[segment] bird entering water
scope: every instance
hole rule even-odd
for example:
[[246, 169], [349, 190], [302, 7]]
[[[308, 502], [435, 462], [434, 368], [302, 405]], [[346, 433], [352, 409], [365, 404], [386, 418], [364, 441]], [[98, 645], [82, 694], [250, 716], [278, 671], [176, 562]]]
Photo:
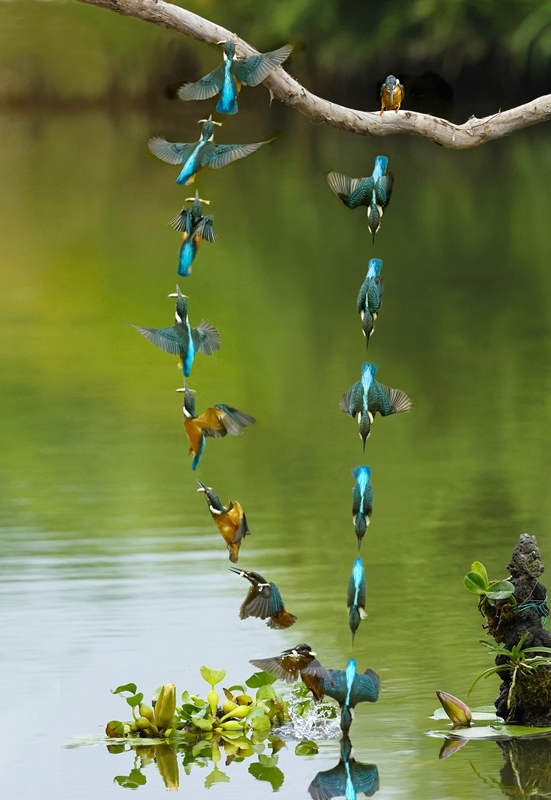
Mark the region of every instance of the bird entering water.
[[301, 678], [316, 700], [322, 700], [325, 694], [325, 682], [331, 682], [331, 678], [328, 672], [316, 658], [316, 654], [307, 643], [300, 643], [293, 648], [283, 651], [280, 656], [264, 659], [254, 659], [249, 662], [264, 671], [286, 682], [291, 683]]

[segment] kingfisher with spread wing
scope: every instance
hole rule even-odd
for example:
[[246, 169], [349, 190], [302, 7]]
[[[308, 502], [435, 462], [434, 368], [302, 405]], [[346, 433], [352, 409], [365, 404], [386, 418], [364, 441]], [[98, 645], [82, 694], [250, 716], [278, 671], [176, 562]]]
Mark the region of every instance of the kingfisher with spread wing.
[[284, 62], [292, 52], [292, 44], [287, 44], [277, 50], [243, 59], [238, 59], [236, 55], [236, 44], [231, 39], [217, 43], [223, 45], [223, 62], [213, 71], [194, 83], [186, 84], [179, 89], [178, 96], [183, 100], [203, 100], [221, 94], [215, 110], [223, 114], [236, 114], [238, 110], [237, 98], [242, 85], [251, 86], [256, 86], [266, 79], [270, 73]]
[[250, 663], [264, 671], [276, 677], [289, 683], [295, 682], [300, 678], [311, 692], [316, 700], [322, 700], [326, 692], [325, 683], [331, 683], [332, 679], [329, 673], [316, 658], [316, 654], [307, 643], [301, 643], [290, 649], [284, 650], [280, 655], [272, 658], [251, 660]]
[[269, 582], [258, 573], [230, 567], [231, 571], [247, 579], [251, 585], [247, 595], [240, 609], [240, 620], [253, 616], [267, 621], [267, 626], [273, 629], [284, 629], [290, 627], [297, 621], [297, 617], [289, 613], [285, 608], [279, 589], [273, 582]]
[[380, 227], [384, 210], [389, 204], [392, 192], [394, 177], [392, 171], [388, 169], [388, 157], [378, 155], [375, 160], [372, 176], [360, 178], [351, 178], [340, 173], [334, 172], [328, 173], [327, 178], [329, 185], [334, 192], [348, 208], [354, 209], [362, 205], [367, 207], [368, 224], [374, 243], [375, 235]]

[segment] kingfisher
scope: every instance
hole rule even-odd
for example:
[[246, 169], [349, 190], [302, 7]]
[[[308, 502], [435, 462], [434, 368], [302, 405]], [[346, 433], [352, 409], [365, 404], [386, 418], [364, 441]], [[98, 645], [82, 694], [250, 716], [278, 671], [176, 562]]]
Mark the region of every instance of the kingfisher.
[[220, 336], [218, 330], [208, 322], [201, 320], [200, 325], [195, 328], [191, 327], [188, 318], [187, 298], [177, 285], [177, 293], [168, 294], [169, 298], [176, 298], [175, 323], [170, 328], [154, 329], [131, 325], [157, 347], [173, 355], [179, 355], [180, 360], [179, 365], [185, 377], [189, 376], [196, 353], [210, 355], [220, 349]]
[[373, 490], [370, 480], [371, 472], [371, 468], [366, 466], [359, 466], [352, 470], [352, 475], [355, 479], [355, 484], [353, 490], [353, 496], [352, 509], [353, 521], [358, 542], [358, 553], [360, 550], [363, 538], [370, 523], [370, 519], [373, 508]]
[[194, 455], [191, 466], [192, 471], [196, 469], [202, 457], [207, 437], [214, 438], [223, 438], [228, 434], [235, 436], [240, 435], [244, 428], [256, 422], [255, 418], [233, 407], [222, 404], [218, 404], [197, 415], [195, 411], [195, 400], [193, 392], [184, 380], [184, 387], [175, 391], [184, 393], [183, 409], [184, 417], [184, 428], [190, 444], [189, 453]]
[[385, 110], [394, 110], [398, 112], [405, 96], [405, 92], [404, 87], [396, 77], [392, 75], [389, 75], [381, 86], [380, 91], [381, 106], [380, 115], [384, 113]]
[[349, 626], [352, 633], [352, 645], [361, 620], [367, 616], [365, 610], [367, 587], [362, 559], [358, 557], [354, 560], [353, 570], [348, 584], [347, 597], [347, 604], [349, 611]]
[[368, 266], [368, 271], [365, 279], [360, 289], [357, 300], [357, 310], [361, 317], [363, 334], [366, 338], [366, 346], [369, 347], [370, 338], [374, 331], [375, 324], [382, 301], [384, 286], [382, 277], [380, 277], [380, 271], [383, 263], [381, 259], [370, 259]]
[[174, 229], [182, 233], [182, 241], [179, 252], [178, 275], [186, 277], [192, 273], [191, 266], [203, 240], [212, 243], [216, 241], [216, 235], [213, 216], [203, 216], [202, 211], [203, 202], [208, 205], [210, 201], [201, 199], [197, 190], [194, 198], [186, 198], [185, 202], [193, 202], [191, 209], [184, 207], [178, 215], [174, 218], [170, 224]]
[[267, 626], [273, 629], [282, 629], [290, 627], [297, 621], [297, 617], [286, 611], [279, 589], [273, 582], [268, 582], [258, 573], [230, 567], [231, 571], [247, 579], [252, 584], [240, 609], [240, 619], [245, 619], [252, 616], [267, 620]]
[[221, 168], [234, 161], [248, 156], [259, 148], [274, 139], [252, 144], [214, 145], [214, 125], [223, 125], [221, 123], [213, 121], [211, 114], [207, 120], [199, 120], [203, 125], [201, 137], [197, 143], [171, 143], [160, 137], [152, 137], [147, 144], [151, 152], [160, 159], [170, 164], [176, 165], [183, 164], [183, 168], [177, 178], [175, 183], [187, 185], [193, 183], [195, 177], [200, 170], [207, 166], [216, 169]]
[[237, 563], [241, 542], [245, 536], [250, 535], [245, 514], [240, 504], [236, 501], [229, 501], [224, 507], [219, 497], [210, 487], [198, 480], [199, 487], [198, 492], [203, 492], [211, 515], [219, 531], [226, 543], [229, 554], [229, 558], [232, 563]]
[[325, 683], [331, 684], [332, 680], [328, 672], [316, 658], [316, 654], [307, 643], [300, 643], [294, 647], [284, 651], [278, 656], [272, 658], [251, 660], [250, 663], [264, 671], [269, 673], [281, 680], [291, 683], [301, 678], [316, 700], [321, 701], [326, 694]]
[[380, 227], [384, 210], [390, 202], [394, 178], [392, 171], [388, 169], [388, 157], [379, 155], [375, 159], [373, 172], [370, 177], [358, 178], [351, 178], [336, 172], [330, 172], [327, 177], [328, 182], [331, 188], [335, 193], [348, 208], [354, 209], [362, 205], [367, 207], [368, 224], [374, 243], [375, 235]]
[[365, 794], [366, 798], [372, 796], [379, 790], [379, 777], [376, 765], [366, 764], [355, 761], [351, 739], [344, 733], [340, 743], [340, 761], [333, 769], [318, 772], [312, 781], [308, 789], [312, 800], [328, 800], [339, 797], [344, 797], [348, 800], [356, 800], [357, 794]]
[[365, 443], [370, 434], [374, 416], [378, 412], [383, 416], [409, 411], [412, 404], [410, 399], [402, 390], [394, 389], [379, 383], [374, 379], [379, 365], [367, 362], [362, 365], [362, 378], [341, 396], [339, 404], [342, 412], [357, 418], [359, 425], [359, 433], [365, 452]]
[[237, 97], [243, 85], [255, 87], [266, 79], [272, 71], [283, 63], [291, 53], [293, 45], [287, 44], [277, 50], [243, 59], [237, 59], [235, 41], [229, 40], [224, 40], [217, 43], [223, 46], [223, 62], [213, 71], [196, 82], [183, 85], [178, 91], [178, 96], [183, 100], [204, 100], [221, 93], [215, 110], [220, 113], [229, 115], [236, 114], [238, 110]]
[[361, 702], [376, 702], [379, 696], [380, 682], [379, 676], [371, 669], [366, 669], [364, 673], [358, 673], [355, 659], [350, 659], [345, 670], [337, 670], [331, 669], [327, 670], [333, 683], [324, 682], [325, 693], [338, 702], [341, 709], [341, 724], [344, 734], [348, 733], [353, 718], [355, 706]]

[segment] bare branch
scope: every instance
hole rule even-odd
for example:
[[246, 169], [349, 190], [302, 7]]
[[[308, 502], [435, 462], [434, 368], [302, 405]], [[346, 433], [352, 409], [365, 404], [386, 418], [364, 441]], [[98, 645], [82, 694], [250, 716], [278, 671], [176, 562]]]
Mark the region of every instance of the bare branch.
[[[272, 97], [293, 107], [314, 121], [327, 123], [335, 127], [351, 132], [364, 135], [383, 136], [394, 134], [407, 134], [423, 136], [443, 146], [454, 149], [465, 149], [502, 137], [521, 129], [551, 119], [551, 95], [545, 95], [520, 106], [479, 119], [474, 116], [460, 126], [440, 118], [407, 110], [385, 112], [382, 116], [377, 112], [366, 112], [347, 108], [323, 99], [309, 92], [279, 66], [264, 82]], [[161, 0], [79, 0], [84, 2], [167, 27], [199, 40], [214, 44], [231, 36], [236, 42], [237, 54], [242, 57], [249, 56], [258, 52], [234, 33], [191, 12]]]

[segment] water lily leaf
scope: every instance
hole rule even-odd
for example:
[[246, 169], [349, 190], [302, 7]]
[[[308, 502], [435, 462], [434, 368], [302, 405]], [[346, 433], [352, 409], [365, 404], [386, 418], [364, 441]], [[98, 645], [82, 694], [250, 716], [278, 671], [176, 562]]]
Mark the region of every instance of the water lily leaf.
[[126, 698], [127, 703], [132, 707], [134, 707], [138, 705], [143, 701], [143, 697], [144, 697], [143, 693], [139, 693], [131, 697]]
[[310, 740], [306, 740], [301, 742], [296, 745], [295, 750], [295, 755], [300, 756], [304, 756], [317, 754], [319, 752], [319, 748], [315, 742]]
[[224, 773], [217, 768], [215, 768], [206, 778], [204, 784], [205, 788], [209, 788], [217, 783], [226, 782], [230, 782], [230, 778]]
[[478, 572], [470, 571], [464, 578], [464, 586], [470, 591], [477, 594], [484, 594], [488, 588], [488, 584]]
[[507, 599], [514, 593], [515, 589], [514, 585], [509, 580], [503, 580], [491, 583], [489, 588], [486, 592], [487, 597], [493, 600], [502, 600]]
[[226, 670], [217, 670], [202, 666], [200, 669], [200, 673], [204, 680], [212, 686], [213, 686], [222, 681], [226, 675]]
[[284, 773], [277, 767], [265, 767], [260, 763], [254, 763], [249, 766], [248, 771], [254, 777], [258, 780], [262, 781], [266, 781], [271, 784], [273, 791], [277, 791], [283, 784], [284, 780]]
[[124, 685], [119, 686], [114, 690], [110, 690], [112, 694], [116, 694], [124, 692], [128, 692], [132, 695], [136, 693], [137, 689], [137, 685], [133, 683], [129, 683]]
[[499, 724], [494, 725], [457, 729], [446, 732], [446, 737], [459, 739], [506, 740], [520, 738], [536, 738], [542, 736], [548, 736], [551, 732], [551, 727], [537, 728], [523, 726]]
[[[476, 709], [471, 709], [472, 717], [473, 721], [496, 721], [499, 719], [496, 715], [494, 707], [480, 707]], [[450, 720], [443, 708], [440, 707], [435, 710], [431, 718], [439, 720]]]
[[147, 781], [145, 776], [137, 769], [133, 769], [128, 776], [115, 776], [114, 781], [124, 788], [136, 789], [140, 786], [145, 785]]
[[489, 580], [487, 571], [485, 567], [481, 562], [476, 561], [471, 564], [471, 571], [479, 574], [484, 580], [486, 587], [489, 585]]
[[259, 687], [256, 694], [256, 701], [262, 700], [273, 699], [277, 697], [276, 692], [272, 685], [268, 684]]
[[269, 673], [262, 671], [253, 674], [250, 678], [245, 681], [246, 685], [250, 688], [260, 688], [261, 686], [273, 684], [277, 678]]

